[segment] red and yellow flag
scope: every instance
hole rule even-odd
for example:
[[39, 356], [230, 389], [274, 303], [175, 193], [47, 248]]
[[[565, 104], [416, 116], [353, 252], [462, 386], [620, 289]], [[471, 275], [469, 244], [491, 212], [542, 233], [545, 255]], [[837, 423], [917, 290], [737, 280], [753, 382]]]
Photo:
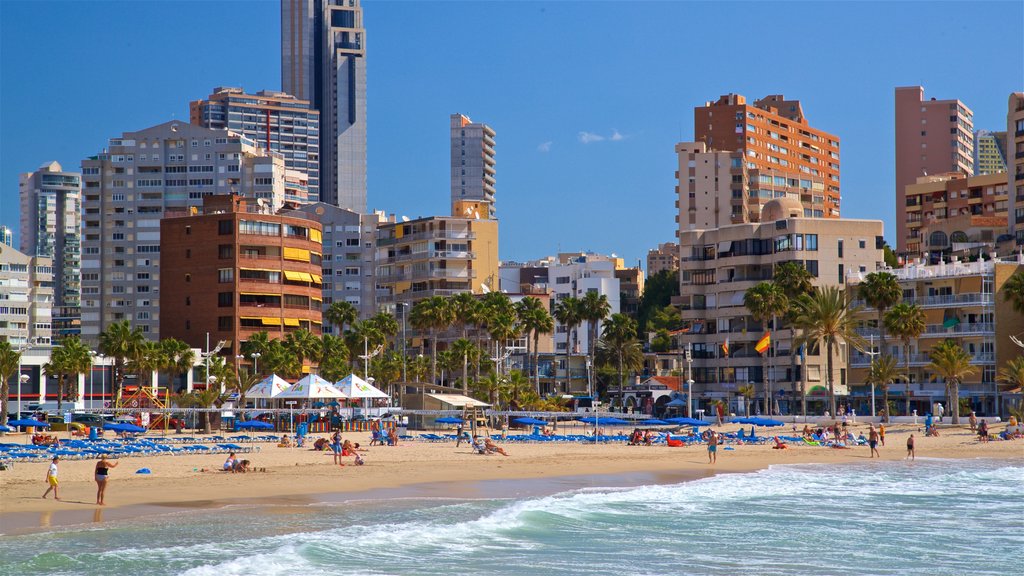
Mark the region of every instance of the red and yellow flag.
[[770, 346], [771, 342], [770, 336], [770, 332], [766, 332], [762, 338], [755, 344], [755, 349], [759, 354], [763, 354]]
[[722, 345], [722, 351], [725, 357], [728, 357], [730, 352], [729, 347], [729, 339], [728, 336]]

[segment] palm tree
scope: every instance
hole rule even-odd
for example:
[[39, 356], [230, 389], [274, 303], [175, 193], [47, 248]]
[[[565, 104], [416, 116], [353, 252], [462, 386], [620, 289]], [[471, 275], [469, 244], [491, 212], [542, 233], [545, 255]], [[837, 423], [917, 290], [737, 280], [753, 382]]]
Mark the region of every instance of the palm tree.
[[342, 337], [324, 333], [321, 338], [319, 365], [318, 374], [331, 382], [335, 382], [345, 377], [349, 371], [349, 350]]
[[[793, 322], [796, 315], [796, 300], [813, 293], [813, 285], [814, 275], [798, 262], [791, 261], [782, 263], [775, 268], [772, 281], [781, 288], [789, 302], [789, 308], [785, 314], [785, 318], [791, 332], [790, 357], [790, 372], [793, 376], [792, 387], [792, 394], [795, 399], [798, 383], [796, 376], [796, 359], [802, 338], [799, 328]], [[805, 387], [801, 385], [802, 413], [806, 418], [806, 400]], [[806, 378], [806, 367], [802, 365], [801, 376], [802, 380]]]
[[580, 301], [582, 319], [587, 321], [588, 325], [588, 356], [593, 358], [598, 336], [598, 325], [605, 320], [611, 312], [611, 306], [606, 295], [600, 294], [595, 291], [588, 291]]
[[395, 317], [390, 314], [385, 312], [380, 312], [367, 321], [385, 338], [385, 344], [398, 333], [400, 327]]
[[67, 377], [73, 377], [76, 381], [78, 375], [87, 372], [92, 366], [91, 352], [76, 334], [62, 339], [60, 345], [53, 349], [49, 361], [43, 366], [46, 373], [57, 377], [58, 387], [58, 412], [62, 407], [62, 403], [65, 398], [72, 400], [77, 399], [77, 385], [74, 389], [74, 394], [66, 390]]
[[496, 373], [492, 372], [483, 378], [478, 379], [473, 383], [472, 392], [473, 396], [479, 399], [485, 400], [497, 409], [499, 401], [504, 401], [506, 406], [510, 406], [511, 402], [508, 393], [505, 389], [504, 384], [504, 379]]
[[[507, 342], [518, 337], [522, 334], [523, 329], [510, 302], [507, 306], [501, 306], [488, 313], [488, 331], [496, 345], [496, 357], [499, 362], [504, 358], [504, 347]], [[501, 372], [501, 365], [499, 364], [496, 368], [499, 373]]]
[[512, 370], [503, 380], [503, 391], [511, 402], [506, 403], [506, 407], [511, 407], [514, 403], [518, 408], [523, 399], [529, 394], [537, 394], [533, 391], [528, 377], [518, 370]]
[[13, 347], [9, 341], [5, 340], [0, 341], [0, 424], [6, 425], [8, 417], [8, 410], [10, 391], [10, 379], [13, 377], [20, 377], [18, 370], [20, 363], [21, 353]]
[[898, 366], [898, 360], [894, 357], [884, 353], [877, 359], [872, 362], [865, 380], [869, 384], [873, 384], [880, 387], [883, 393], [883, 404], [885, 408], [885, 413], [884, 422], [889, 422], [889, 386], [895, 382], [902, 374]]
[[452, 296], [448, 301], [450, 307], [453, 315], [454, 322], [460, 325], [462, 338], [468, 338], [469, 324], [476, 324], [480, 319], [481, 303], [472, 293], [464, 292]]
[[355, 323], [359, 315], [358, 311], [354, 305], [345, 301], [331, 302], [323, 317], [329, 322], [337, 327], [339, 336], [344, 334], [346, 326]]
[[162, 368], [168, 372], [169, 380], [168, 387], [173, 389], [173, 381], [176, 376], [187, 373], [192, 370], [196, 357], [194, 352], [188, 344], [180, 340], [173, 338], [169, 338], [159, 342], [165, 362]]
[[528, 337], [532, 334], [532, 341], [528, 338], [528, 348], [527, 355], [530, 356], [530, 350], [532, 344], [532, 368], [536, 391], [540, 394], [539, 371], [539, 340], [540, 334], [548, 334], [554, 331], [554, 321], [547, 309], [539, 299], [529, 296], [522, 299], [516, 306], [517, 313], [521, 324]]
[[635, 320], [624, 314], [616, 313], [604, 324], [602, 334], [603, 345], [616, 356], [618, 372], [618, 393], [620, 411], [624, 410], [623, 356], [629, 353], [630, 348], [639, 348], [639, 343], [636, 337], [637, 327]]
[[[172, 397], [174, 404], [183, 408], [198, 408], [207, 409], [215, 407], [220, 407], [223, 403], [225, 397], [218, 388], [210, 387], [203, 390], [196, 390], [190, 393], [179, 394]], [[201, 412], [203, 422], [204, 434], [211, 434], [211, 423], [210, 412]]]
[[750, 404], [755, 395], [755, 388], [751, 383], [746, 385], [742, 385], [737, 388], [737, 392], [745, 399], [744, 405], [745, 409], [745, 414], [748, 418], [750, 415]]
[[[271, 339], [266, 331], [261, 331], [251, 335], [246, 341], [242, 342], [240, 348], [241, 352], [244, 357], [253, 361], [254, 369], [258, 368], [262, 365], [252, 356], [258, 353], [262, 357], [266, 355], [269, 348]], [[265, 374], [267, 370], [258, 370], [258, 373]]]
[[583, 321], [581, 306], [581, 301], [574, 297], [568, 297], [558, 301], [555, 307], [554, 316], [559, 323], [566, 328], [566, 364], [567, 384], [571, 386], [571, 354], [575, 351], [577, 342], [576, 333], [577, 328]]
[[104, 355], [114, 359], [114, 378], [116, 386], [115, 397], [119, 398], [124, 385], [126, 361], [136, 357], [145, 338], [139, 327], [132, 328], [128, 320], [111, 323], [99, 336], [100, 350]]
[[959, 386], [965, 377], [976, 372], [976, 367], [970, 365], [971, 355], [953, 340], [946, 340], [938, 345], [933, 347], [930, 354], [931, 362], [927, 368], [942, 377], [946, 383], [947, 401], [950, 408], [953, 425], [958, 425], [960, 409], [959, 402]]
[[1018, 270], [1005, 282], [1001, 290], [1003, 294], [1004, 300], [1010, 302], [1014, 310], [1019, 313], [1024, 314], [1024, 270]]
[[437, 368], [437, 334], [448, 327], [454, 319], [454, 315], [445, 298], [440, 296], [433, 296], [418, 302], [413, 306], [410, 315], [410, 322], [416, 329], [426, 331], [430, 334], [431, 348], [431, 383], [436, 382]]
[[843, 292], [835, 287], [816, 288], [813, 295], [800, 299], [797, 304], [798, 310], [794, 323], [804, 331], [804, 341], [824, 343], [826, 347], [827, 379], [831, 413], [836, 415], [836, 403], [834, 383], [834, 357], [836, 345], [842, 342], [859, 350], [864, 350], [868, 344], [856, 331], [856, 317], [859, 307], [849, 307]]
[[1024, 356], [1020, 356], [1010, 361], [1000, 370], [997, 380], [1004, 384], [999, 388], [1002, 392], [1011, 393], [1019, 392], [1024, 389]]
[[239, 374], [237, 378], [232, 378], [230, 383], [233, 390], [239, 395], [238, 406], [242, 421], [245, 420], [246, 397], [248, 393], [255, 386], [263, 380], [258, 374], [249, 371], [245, 371]]
[[296, 357], [300, 366], [301, 367], [307, 359], [311, 360], [319, 358], [321, 354], [320, 345], [322, 341], [306, 329], [299, 329], [287, 334], [283, 343], [284, 347]]
[[462, 385], [464, 394], [468, 394], [468, 365], [471, 360], [475, 360], [480, 353], [480, 349], [470, 340], [466, 338], [460, 338], [451, 344], [451, 350], [456, 357], [462, 359]]
[[881, 352], [886, 352], [886, 335], [884, 318], [887, 310], [901, 301], [902, 297], [902, 290], [895, 275], [885, 271], [869, 273], [860, 285], [858, 291], [861, 298], [871, 307], [876, 308], [878, 315], [878, 320], [880, 347]]
[[267, 373], [276, 374], [283, 378], [297, 378], [301, 371], [301, 362], [294, 352], [285, 347], [281, 340], [272, 339], [267, 346], [266, 350], [260, 358], [261, 374]]
[[918, 305], [901, 302], [893, 306], [886, 314], [883, 322], [889, 332], [901, 340], [904, 348], [905, 364], [904, 378], [906, 388], [905, 411], [906, 415], [910, 415], [910, 388], [911, 384], [910, 375], [910, 342], [916, 339], [925, 331], [926, 325], [925, 313]]
[[430, 360], [420, 354], [407, 360], [407, 371], [410, 377], [416, 382], [423, 382], [431, 370]]
[[147, 385], [153, 387], [153, 373], [164, 369], [168, 362], [164, 355], [164, 351], [159, 342], [146, 340], [141, 343], [137, 349], [136, 357], [130, 359], [127, 366], [130, 371], [136, 374], [139, 379], [140, 386], [144, 378]]
[[[775, 317], [786, 313], [790, 307], [789, 301], [781, 287], [771, 282], [760, 282], [745, 292], [744, 297], [744, 305], [750, 313], [754, 320], [761, 322], [765, 332], [769, 331], [770, 323], [774, 321]], [[768, 363], [771, 352], [767, 350], [762, 356], [763, 372], [763, 382], [765, 394], [765, 414], [770, 416], [772, 396], [768, 380]]]
[[[461, 363], [462, 356], [456, 354], [450, 347], [438, 353], [438, 357], [437, 362], [440, 367], [441, 373], [441, 385], [444, 386], [451, 382], [451, 375], [457, 370]], [[468, 387], [463, 391], [468, 391]]]

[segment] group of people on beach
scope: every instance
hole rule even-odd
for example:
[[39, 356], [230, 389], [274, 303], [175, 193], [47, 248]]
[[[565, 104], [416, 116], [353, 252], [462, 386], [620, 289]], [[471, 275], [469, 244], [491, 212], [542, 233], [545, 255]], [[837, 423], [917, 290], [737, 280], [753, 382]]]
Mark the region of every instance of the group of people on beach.
[[[105, 492], [109, 475], [109, 471], [117, 466], [119, 462], [108, 460], [105, 455], [101, 455], [99, 460], [96, 464], [94, 470], [94, 479], [97, 485], [97, 490], [96, 505], [105, 505]], [[42, 496], [43, 500], [47, 498], [51, 491], [54, 493], [54, 499], [59, 501], [59, 468], [58, 464], [60, 460], [59, 456], [54, 456], [47, 470], [45, 480], [48, 487]]]

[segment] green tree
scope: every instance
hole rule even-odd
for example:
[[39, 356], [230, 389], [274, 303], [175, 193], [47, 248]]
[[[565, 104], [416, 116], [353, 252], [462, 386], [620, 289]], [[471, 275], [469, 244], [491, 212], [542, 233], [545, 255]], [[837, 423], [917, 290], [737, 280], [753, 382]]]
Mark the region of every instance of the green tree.
[[571, 385], [571, 356], [574, 352], [578, 353], [577, 329], [583, 321], [583, 319], [580, 300], [574, 297], [568, 297], [558, 301], [555, 306], [554, 313], [554, 317], [560, 324], [566, 328], [566, 372], [567, 376], [566, 381], [567, 385]]
[[977, 369], [970, 364], [971, 356], [959, 344], [952, 340], [946, 340], [932, 348], [930, 355], [931, 361], [927, 368], [943, 378], [946, 384], [947, 403], [952, 413], [952, 424], [959, 425], [959, 387], [966, 376], [976, 373]]
[[883, 245], [883, 260], [886, 266], [892, 269], [899, 268], [900, 266], [899, 261], [897, 257], [891, 247], [885, 242]]
[[659, 329], [651, 340], [650, 345], [651, 351], [658, 353], [664, 353], [670, 351], [672, 344], [672, 338], [668, 331], [664, 329]]
[[297, 378], [301, 373], [302, 364], [295, 353], [287, 348], [279, 339], [272, 339], [268, 344], [265, 351], [261, 357], [259, 364], [261, 369], [260, 374], [276, 374], [281, 377], [286, 379]]
[[[814, 276], [799, 262], [792, 261], [782, 263], [774, 269], [773, 282], [780, 287], [788, 300], [789, 306], [784, 318], [791, 331], [790, 360], [790, 372], [793, 376], [792, 387], [793, 398], [795, 398], [798, 384], [796, 376], [796, 358], [801, 347], [802, 335], [799, 327], [795, 325], [794, 320], [796, 316], [798, 300], [813, 293], [813, 286]], [[806, 386], [801, 384], [801, 412], [806, 417]], [[801, 379], [806, 381], [806, 366], [801, 366]]]
[[528, 377], [518, 370], [512, 370], [503, 380], [502, 392], [510, 400], [504, 404], [507, 409], [513, 406], [518, 408], [522, 406], [524, 400], [532, 395], [537, 395], [532, 386]]
[[330, 323], [337, 327], [339, 337], [345, 333], [345, 327], [354, 324], [358, 318], [358, 311], [354, 305], [345, 301], [337, 301], [331, 303], [324, 314], [324, 318]]
[[[678, 270], [663, 270], [647, 278], [645, 282], [644, 291], [641, 297], [637, 315], [638, 326], [641, 337], [650, 330], [648, 323], [653, 314], [671, 304], [672, 297], [680, 295], [680, 288], [678, 274]], [[665, 328], [671, 330], [676, 328]]]
[[454, 319], [454, 314], [446, 299], [440, 296], [434, 296], [418, 302], [413, 306], [410, 315], [410, 322], [416, 329], [428, 332], [430, 336], [431, 350], [431, 383], [437, 382], [437, 344], [438, 334], [450, 326]]
[[859, 295], [869, 306], [877, 310], [880, 346], [880, 351], [887, 352], [885, 324], [885, 315], [889, 308], [899, 303], [902, 298], [902, 290], [895, 275], [888, 272], [881, 271], [868, 274], [858, 288]]
[[648, 332], [653, 331], [674, 331], [682, 328], [683, 324], [682, 318], [678, 309], [670, 305], [655, 309], [651, 315], [646, 326]]
[[[784, 314], [789, 311], [790, 303], [781, 287], [771, 282], [761, 282], [744, 292], [744, 305], [750, 313], [754, 320], [761, 322], [765, 332], [769, 332], [769, 327], [776, 317]], [[762, 355], [763, 375], [763, 384], [765, 393], [764, 408], [764, 413], [770, 416], [772, 395], [768, 378], [768, 361], [772, 351], [768, 349]]]
[[468, 369], [469, 363], [476, 360], [481, 351], [472, 341], [466, 338], [460, 338], [453, 342], [450, 348], [457, 359], [461, 359], [462, 367], [462, 385], [464, 394], [468, 394], [469, 385], [468, 374]]
[[431, 369], [431, 363], [429, 359], [422, 355], [418, 355], [407, 360], [407, 372], [414, 382], [424, 382]]
[[813, 295], [799, 299], [797, 313], [794, 322], [804, 333], [804, 342], [824, 343], [826, 348], [827, 380], [831, 414], [836, 414], [836, 403], [834, 383], [834, 357], [837, 344], [843, 342], [859, 350], [865, 350], [867, 343], [856, 331], [856, 315], [860, 308], [849, 306], [842, 291], [835, 287], [816, 288]]
[[349, 374], [349, 350], [345, 343], [343, 338], [329, 334], [322, 334], [321, 339], [318, 374], [331, 382], [337, 382]]
[[398, 322], [393, 315], [385, 312], [380, 312], [368, 320], [371, 325], [375, 327], [384, 338], [385, 344], [391, 340], [398, 332], [400, 328]]
[[[532, 360], [531, 367], [537, 393], [540, 394], [539, 367], [539, 339], [541, 334], [551, 334], [554, 330], [554, 321], [547, 309], [539, 299], [532, 297], [524, 297], [516, 306], [519, 321], [528, 337], [528, 348], [527, 354]], [[529, 355], [532, 347], [532, 357]], [[532, 339], [529, 338], [532, 334]]]
[[116, 387], [115, 397], [119, 398], [123, 389], [124, 384], [126, 363], [130, 359], [136, 358], [145, 339], [139, 327], [132, 328], [128, 320], [111, 323], [99, 336], [100, 351], [106, 356], [112, 358], [114, 362], [114, 380]]
[[262, 381], [261, 375], [248, 371], [241, 371], [238, 376], [230, 378], [230, 388], [239, 395], [238, 405], [240, 417], [240, 420], [245, 421], [247, 395], [253, 388]]
[[168, 389], [173, 389], [173, 382], [175, 377], [185, 374], [191, 371], [195, 363], [196, 357], [195, 353], [188, 344], [180, 340], [173, 338], [169, 338], [160, 341], [160, 346], [164, 362], [162, 369], [167, 372], [169, 378], [168, 385]]
[[883, 353], [877, 359], [872, 361], [865, 382], [880, 387], [883, 393], [883, 403], [885, 410], [884, 422], [889, 422], [889, 386], [896, 382], [901, 376], [901, 372], [898, 366], [898, 361], [895, 357]]
[[756, 393], [754, 385], [748, 384], [746, 385], [742, 385], [737, 388], [737, 392], [746, 400], [744, 402], [745, 414], [748, 418], [750, 415], [750, 405]]
[[[208, 409], [222, 406], [225, 400], [225, 396], [221, 392], [219, 387], [210, 387], [203, 390], [195, 390], [191, 392], [172, 396], [172, 402], [176, 405], [182, 408], [193, 408]], [[204, 433], [211, 434], [211, 412], [202, 412], [201, 414]]]
[[906, 415], [910, 415], [910, 389], [911, 385], [910, 372], [910, 341], [917, 339], [926, 329], [925, 313], [918, 305], [900, 302], [888, 310], [883, 320], [887, 331], [902, 341], [904, 349], [905, 367], [904, 373], [906, 397], [905, 410]]
[[500, 407], [499, 402], [504, 401], [506, 407], [511, 405], [511, 402], [506, 395], [503, 399], [502, 395], [504, 384], [504, 378], [500, 376], [495, 372], [492, 372], [484, 377], [474, 381], [471, 387], [471, 393], [475, 398], [489, 402], [496, 410]]
[[321, 357], [321, 340], [306, 329], [300, 329], [287, 333], [283, 343], [285, 348], [295, 356], [301, 369], [306, 360], [315, 360]]
[[163, 370], [168, 363], [168, 360], [164, 354], [164, 350], [159, 342], [146, 340], [139, 344], [135, 356], [128, 361], [127, 365], [127, 369], [138, 377], [140, 387], [144, 381], [147, 386], [153, 387], [153, 373]]
[[1004, 367], [1000, 369], [997, 380], [1001, 382], [1000, 391], [1006, 393], [1014, 393], [1024, 391], [1024, 356], [1020, 356], [1008, 362]]
[[627, 315], [617, 313], [612, 315], [603, 327], [602, 336], [603, 345], [616, 357], [618, 374], [618, 393], [620, 411], [624, 409], [624, 405], [622, 401], [624, 397], [624, 390], [623, 371], [624, 357], [640, 350], [640, 345], [636, 338], [637, 327], [635, 321]]
[[[517, 338], [522, 334], [523, 330], [518, 317], [513, 306], [512, 307], [510, 302], [508, 306], [496, 306], [488, 314], [488, 322], [487, 329], [492, 339], [496, 344], [496, 358], [504, 358], [504, 348], [508, 341]], [[500, 373], [500, 365], [498, 369]]]
[[10, 382], [11, 378], [20, 377], [18, 373], [18, 368], [20, 363], [21, 353], [12, 346], [10, 342], [3, 339], [0, 343], [0, 424], [6, 425], [8, 419], [10, 391]]
[[1010, 302], [1014, 310], [1020, 314], [1024, 314], [1024, 270], [1018, 270], [1005, 282], [1001, 290], [1005, 301]]
[[471, 293], [467, 292], [463, 292], [452, 296], [448, 301], [453, 317], [453, 322], [459, 325], [461, 332], [461, 337], [465, 339], [469, 339], [469, 327], [478, 324], [481, 320], [481, 312], [482, 306], [479, 300]]
[[587, 355], [593, 359], [598, 337], [598, 326], [608, 317], [611, 312], [611, 306], [606, 295], [600, 294], [595, 291], [588, 291], [581, 300], [581, 317], [588, 323], [588, 348]]
[[78, 375], [89, 371], [92, 365], [91, 351], [80, 339], [76, 334], [62, 339], [59, 345], [52, 350], [50, 359], [43, 367], [46, 373], [56, 376], [58, 384], [58, 411], [61, 410], [63, 400], [77, 400], [77, 386], [72, 387], [73, 392], [67, 388], [67, 379], [72, 378], [77, 382]]
[[391, 386], [401, 378], [402, 364], [401, 355], [394, 351], [388, 350], [383, 353], [372, 365], [371, 370], [371, 375], [375, 380], [374, 384], [379, 388], [391, 395], [395, 395]]

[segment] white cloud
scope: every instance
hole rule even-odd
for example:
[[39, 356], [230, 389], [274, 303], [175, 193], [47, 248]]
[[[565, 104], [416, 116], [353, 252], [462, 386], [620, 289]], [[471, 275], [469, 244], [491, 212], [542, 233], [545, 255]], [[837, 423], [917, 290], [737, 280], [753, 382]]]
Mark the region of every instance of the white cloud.
[[620, 141], [624, 139], [625, 137], [620, 133], [616, 130], [613, 130], [613, 134], [611, 135], [610, 140], [615, 141]]
[[550, 152], [553, 142], [551, 141], [547, 141], [538, 145], [537, 151], [542, 153], [546, 153]]
[[591, 132], [581, 131], [578, 135], [579, 141], [584, 144], [588, 144], [594, 142], [599, 142], [605, 140], [605, 137]]

